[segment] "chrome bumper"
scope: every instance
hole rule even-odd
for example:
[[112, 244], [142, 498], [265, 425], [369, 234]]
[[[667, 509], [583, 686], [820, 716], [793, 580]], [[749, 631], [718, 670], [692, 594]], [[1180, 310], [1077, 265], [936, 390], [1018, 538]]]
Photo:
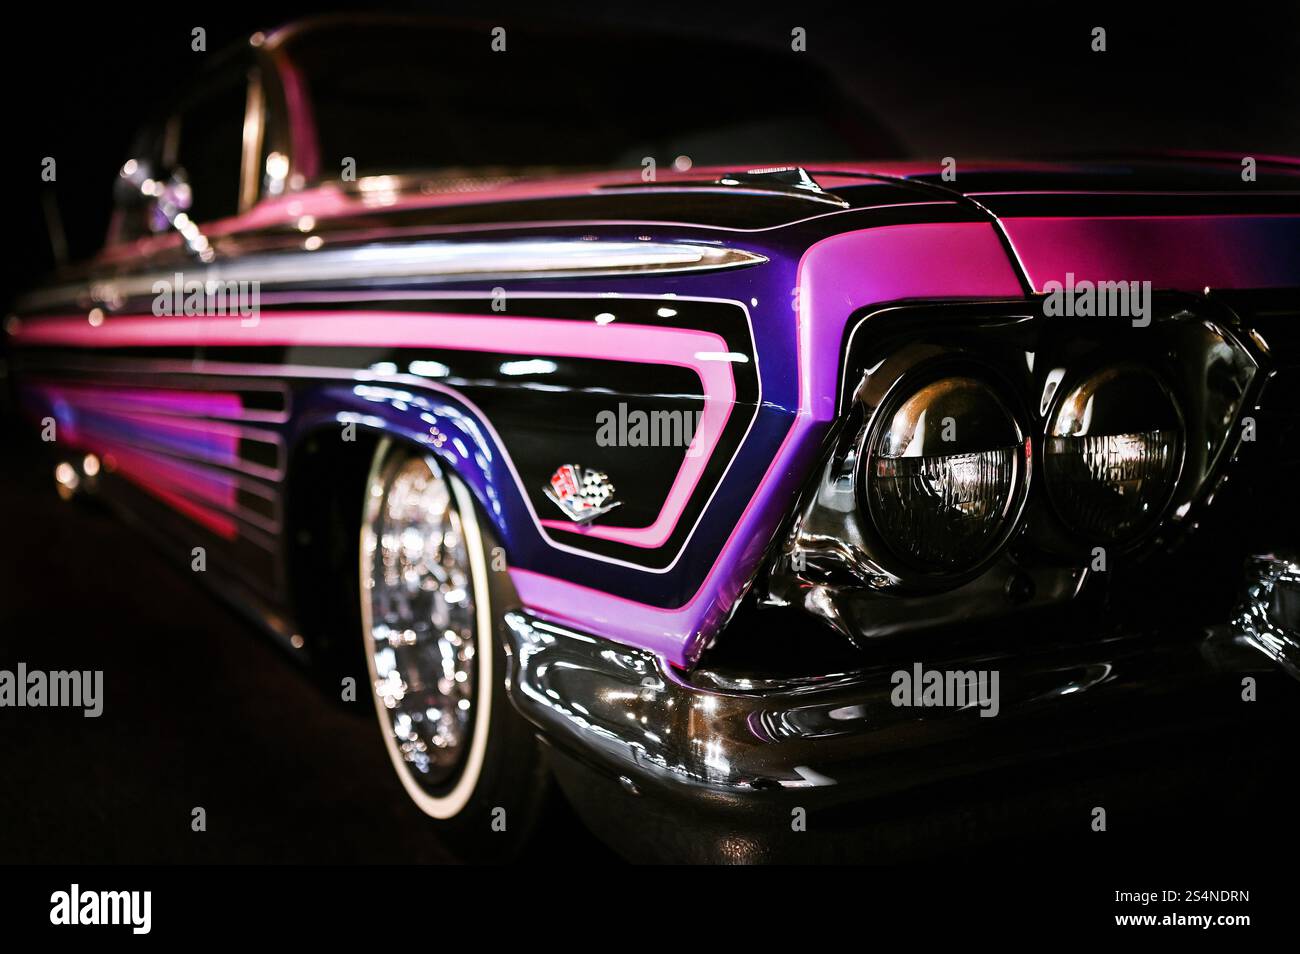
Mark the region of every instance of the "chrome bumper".
[[1268, 554], [1253, 557], [1247, 562], [1245, 598], [1235, 614], [1233, 629], [1240, 639], [1274, 661], [1293, 677], [1300, 679], [1300, 558], [1293, 554]]
[[976, 709], [898, 707], [890, 701], [896, 664], [823, 677], [782, 680], [729, 679], [710, 671], [678, 672], [651, 654], [513, 612], [505, 616], [512, 649], [511, 697], [517, 707], [555, 746], [636, 794], [648, 786], [669, 794], [688, 794], [716, 802], [752, 806], [781, 791], [797, 791], [801, 801], [844, 802], [1047, 754], [1116, 741], [1123, 735], [1153, 731], [1161, 721], [1210, 719], [1212, 707], [1187, 704], [1185, 692], [1216, 683], [1217, 716], [1247, 708], [1227, 674], [1267, 673], [1275, 667], [1231, 624], [1176, 639], [1127, 637], [1025, 648], [1023, 639], [1014, 653], [919, 659], [930, 670], [996, 670], [1000, 673], [999, 715], [985, 720]]

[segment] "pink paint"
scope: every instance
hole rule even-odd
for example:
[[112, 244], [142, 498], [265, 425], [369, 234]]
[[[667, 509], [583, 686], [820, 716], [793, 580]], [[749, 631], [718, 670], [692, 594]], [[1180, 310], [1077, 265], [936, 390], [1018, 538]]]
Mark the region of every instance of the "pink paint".
[[[205, 449], [218, 454], [223, 463], [233, 463], [238, 457], [239, 440], [244, 434], [239, 427], [218, 422], [147, 413], [114, 411], [94, 406], [83, 406], [78, 410], [101, 419], [119, 420], [135, 428], [143, 435], [162, 435], [182, 442], [200, 438]], [[279, 441], [271, 432], [260, 432], [258, 436], [272, 442]]]
[[800, 414], [830, 421], [837, 406], [840, 350], [846, 324], [853, 311], [882, 303], [917, 298], [972, 297], [1019, 297], [1024, 291], [992, 224], [984, 223], [931, 223], [890, 226], [836, 235], [815, 244], [800, 259], [797, 282], [800, 295], [798, 330], [801, 359]]
[[1035, 291], [1042, 292], [1047, 281], [1065, 282], [1067, 272], [1073, 273], [1075, 281], [1150, 281], [1155, 289], [1176, 289], [1199, 294], [1203, 289], [1292, 287], [1300, 281], [1300, 215], [1193, 215], [1189, 216], [1036, 217], [1003, 218], [1004, 229]]
[[234, 540], [239, 536], [238, 527], [233, 519], [194, 502], [168, 489], [153, 483], [144, 475], [123, 471], [124, 475], [134, 483], [172, 508], [226, 540]]
[[227, 540], [238, 538], [238, 525], [228, 514], [212, 509], [203, 502], [232, 510], [235, 503], [235, 487], [232, 483], [224, 489], [217, 485], [222, 476], [216, 474], [199, 476], [196, 470], [158, 456], [138, 451], [99, 437], [78, 434], [74, 439], [66, 430], [63, 439], [69, 446], [96, 454], [100, 457], [107, 472], [121, 476], [182, 515]]
[[[334, 182], [325, 182], [279, 196], [265, 197], [245, 213], [201, 225], [205, 235], [212, 238], [259, 229], [293, 226], [305, 215], [324, 223], [335, 217], [354, 216], [378, 209], [399, 211], [458, 206], [486, 202], [516, 202], [604, 194], [619, 187], [644, 188], [639, 168], [515, 179], [486, 184], [480, 189], [459, 188], [424, 193], [419, 182], [393, 178], [391, 189], [345, 190]], [[807, 169], [815, 170], [818, 183], [825, 190], [864, 185], [864, 176], [901, 177], [939, 172], [938, 163], [916, 161], [887, 163], [803, 163]], [[310, 181], [316, 177], [319, 163], [310, 108], [305, 99], [291, 106], [291, 139], [294, 150], [295, 173], [301, 173]], [[105, 263], [155, 255], [180, 245], [179, 235], [169, 232], [106, 248], [98, 259]], [[735, 166], [697, 167], [686, 173], [660, 169], [656, 182], [660, 188], [669, 188], [675, 183], [708, 183], [737, 171]], [[962, 167], [964, 172], [1011, 170], [1061, 171], [1072, 167], [1056, 164], [1026, 165], [1022, 163], [986, 162]], [[290, 72], [285, 79], [286, 97], [301, 97], [300, 78]], [[496, 222], [478, 228], [535, 227], [537, 223]], [[458, 232], [473, 231], [474, 227], [456, 226], [444, 231]], [[399, 234], [387, 228], [374, 235]], [[439, 231], [422, 227], [420, 233]], [[547, 222], [549, 228], [561, 223]]]
[[107, 409], [222, 417], [240, 417], [244, 409], [240, 395], [230, 393], [157, 389], [120, 388], [109, 386], [92, 386], [36, 381], [31, 383], [32, 388], [48, 395], [56, 395], [75, 404], [88, 404], [97, 409]]
[[[424, 193], [419, 183], [392, 178], [392, 187], [363, 190], [345, 190], [333, 181], [277, 196], [265, 197], [245, 213], [202, 224], [202, 232], [210, 239], [260, 229], [295, 226], [304, 215], [324, 223], [335, 217], [355, 216], [376, 210], [403, 211], [459, 206], [484, 202], [517, 202], [602, 194], [612, 187], [644, 188], [639, 169], [518, 179], [489, 184], [480, 189], [459, 188]], [[167, 232], [106, 248], [98, 258], [105, 263], [151, 256], [181, 245], [177, 233]], [[318, 165], [310, 116], [302, 111], [302, 119], [290, 127], [295, 150], [295, 171], [312, 180]], [[681, 173], [663, 171], [656, 180], [660, 187], [669, 187], [675, 182], [706, 183], [736, 170], [728, 166]], [[832, 175], [819, 178], [819, 183], [830, 192], [838, 187], [863, 185], [860, 175]], [[299, 137], [311, 139], [311, 151], [299, 154]], [[392, 236], [401, 231], [388, 228], [367, 234]], [[458, 232], [473, 231], [475, 227], [455, 226], [442, 231]], [[501, 228], [511, 226], [510, 222], [499, 222], [477, 228]], [[423, 227], [414, 231], [424, 234], [440, 230]], [[523, 222], [515, 226], [536, 227], [537, 222]], [[378, 183], [383, 177], [370, 177]]]
[[[657, 652], [675, 665], [691, 665], [743, 593], [817, 453], [822, 435], [835, 414], [841, 347], [849, 319], [860, 309], [906, 299], [1018, 297], [1024, 292], [993, 226], [987, 223], [892, 225], [835, 236], [813, 245], [801, 258], [797, 275], [800, 307], [795, 322], [777, 332], [790, 338], [778, 344], [799, 354], [799, 407], [781, 445], [699, 589], [681, 607], [655, 608], [536, 572], [513, 569], [512, 577], [526, 606], [548, 619]], [[402, 346], [499, 351], [512, 354], [586, 357], [674, 364], [692, 368], [701, 377], [707, 400], [698, 438], [704, 454], [684, 461], [703, 470], [727, 418], [707, 412], [708, 405], [729, 411], [735, 390], [729, 363], [701, 361], [698, 354], [727, 350], [719, 337], [696, 331], [525, 318], [492, 318], [490, 337], [482, 320], [470, 322], [458, 315], [369, 312], [295, 312], [263, 316], [257, 325], [243, 328], [238, 319], [200, 319], [109, 316], [100, 328], [91, 328], [82, 317], [26, 321], [19, 330], [18, 343], [78, 344], [241, 344]], [[603, 528], [629, 532], [629, 539], [654, 540], [681, 517], [666, 506], [654, 524], [644, 528]], [[698, 472], [677, 479], [698, 481]]]
[[[364, 312], [303, 312], [264, 314], [256, 324], [245, 327], [238, 318], [196, 318], [111, 315], [100, 327], [92, 327], [82, 318], [58, 317], [25, 321], [15, 337], [20, 344], [54, 344], [96, 347], [138, 345], [161, 347], [171, 345], [281, 345], [421, 347], [622, 361], [680, 366], [696, 372], [706, 399], [696, 435], [698, 453], [683, 454], [683, 462], [654, 522], [641, 528], [604, 525], [584, 531], [590, 535], [643, 548], [660, 547], [671, 534], [702, 475], [729, 419], [735, 398], [735, 385], [730, 363], [700, 356], [727, 352], [725, 339], [700, 330], [520, 317], [467, 319], [465, 315]], [[573, 531], [573, 524], [545, 520], [543, 526]]]
[[792, 425], [760, 484], [759, 491], [752, 497], [703, 583], [686, 603], [676, 608], [653, 607], [545, 574], [514, 568], [509, 573], [522, 602], [548, 620], [602, 635], [653, 651], [679, 667], [693, 666], [709, 637], [721, 628], [735, 603], [740, 599], [785, 511], [781, 506], [764, 506], [762, 502], [785, 494], [792, 500], [817, 445], [810, 440], [802, 449], [791, 447], [800, 429]]
[[[642, 187], [639, 168], [508, 180], [470, 190], [459, 188], [424, 193], [419, 182], [394, 179], [392, 189], [344, 191], [337, 183], [325, 182], [280, 196], [264, 197], [254, 207], [237, 216], [203, 224], [203, 233], [211, 238], [258, 229], [295, 225], [302, 216], [310, 216], [323, 223], [334, 217], [353, 216], [377, 208], [400, 210], [458, 206], [482, 202], [512, 202], [596, 194], [612, 186]], [[875, 162], [790, 162], [808, 169], [825, 190], [864, 185], [865, 178], [906, 178], [937, 174], [942, 168], [937, 159]], [[310, 182], [318, 176], [319, 165], [314, 124], [300, 78], [288, 62], [282, 62], [285, 94], [290, 103], [290, 132], [296, 169]], [[961, 174], [1000, 172], [1029, 173], [1084, 173], [1096, 170], [1096, 163], [971, 160], [962, 162]], [[157, 254], [180, 245], [179, 236], [171, 232], [105, 248], [97, 260], [106, 263]], [[743, 164], [728, 166], [696, 167], [683, 174], [668, 168], [660, 171], [656, 183], [667, 188], [676, 183], [707, 183], [737, 171]], [[1270, 165], [1273, 174], [1300, 173], [1300, 159], [1280, 156], [1256, 156], [1258, 162]], [[1239, 163], [1239, 159], [1210, 153], [1174, 153], [1166, 155], [1207, 161]], [[481, 227], [532, 226], [537, 223], [500, 223]], [[465, 232], [474, 229], [458, 226], [447, 231]], [[391, 229], [381, 234], [398, 234]]]
[[315, 123], [305, 82], [301, 73], [288, 58], [278, 52], [273, 54], [283, 91], [290, 133], [294, 173], [309, 181], [319, 176], [319, 157]]
[[269, 468], [240, 460], [240, 439], [245, 438], [279, 446], [283, 441], [276, 433], [227, 422], [140, 410], [137, 406], [119, 407], [98, 399], [95, 388], [64, 388], [53, 385], [43, 385], [32, 389], [52, 407], [59, 403], [66, 404], [73, 413], [62, 422], [69, 440], [86, 442], [91, 439], [118, 442], [124, 439], [133, 444], [147, 444], [164, 447], [169, 451], [233, 467], [240, 467], [276, 480], [280, 475], [278, 468]]
[[155, 487], [182, 494], [188, 499], [229, 512], [235, 511], [237, 486], [233, 476], [219, 471], [200, 468], [170, 459], [161, 455], [137, 450], [124, 445], [96, 440], [94, 449], [102, 456], [111, 455], [117, 471], [148, 482]]
[[682, 632], [694, 625], [696, 602], [704, 591], [704, 587], [687, 605], [673, 609], [657, 608], [545, 574], [512, 567], [509, 572], [513, 584], [523, 604], [553, 622], [596, 633], [651, 650], [678, 664], [685, 663], [688, 655], [683, 646]]
[[[936, 159], [891, 160], [872, 162], [807, 162], [801, 164], [817, 177], [818, 182], [822, 183], [824, 173], [836, 173], [860, 177], [865, 175], [898, 178], [939, 175], [944, 168], [940, 160]], [[962, 175], [991, 172], [1056, 172], [1087, 171], [1091, 166], [1085, 163], [1009, 160], [965, 159], [960, 162], [959, 170]], [[862, 184], [859, 177], [856, 184]]]
[[849, 319], [860, 309], [905, 299], [1018, 297], [1024, 292], [993, 226], [985, 223], [899, 225], [841, 234], [816, 243], [803, 256], [798, 267], [799, 309], [789, 345], [798, 349], [800, 406], [781, 445], [701, 586], [687, 602], [675, 608], [651, 607], [543, 574], [513, 568], [510, 575], [523, 602], [546, 619], [655, 651], [674, 665], [691, 666], [710, 637], [720, 628], [758, 569], [767, 545], [777, 531], [818, 452], [821, 438], [836, 412], [841, 346]]

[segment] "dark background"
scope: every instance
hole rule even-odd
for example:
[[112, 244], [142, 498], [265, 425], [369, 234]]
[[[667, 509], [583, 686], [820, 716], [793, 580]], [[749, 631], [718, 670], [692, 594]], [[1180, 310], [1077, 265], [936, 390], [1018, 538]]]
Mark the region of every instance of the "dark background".
[[[105, 668], [114, 695], [99, 721], [60, 710], [8, 711], [0, 731], [0, 861], [441, 861], [449, 857], [399, 791], [370, 716], [332, 706], [280, 652], [104, 514], [78, 514], [56, 501], [47, 472], [34, 470], [10, 424], [0, 418], [0, 661], [24, 659], [35, 668]], [[1300, 31], [1293, 5], [1205, 8], [1187, 4], [1142, 14], [1116, 9], [994, 11], [914, 4], [886, 13], [873, 4], [801, 2], [780, 8], [661, 1], [619, 9], [599, 3], [544, 11], [537, 4], [405, 5], [389, 9], [442, 11], [509, 28], [541, 21], [719, 36], [787, 50], [791, 26], [807, 28], [809, 52], [873, 110], [914, 155], [933, 158], [1176, 149], [1300, 155]], [[33, 282], [52, 265], [41, 203], [53, 192], [75, 257], [92, 252], [106, 228], [112, 180], [142, 114], [197, 73], [205, 56], [190, 51], [190, 28], [207, 27], [210, 51], [306, 12], [330, 9], [265, 5], [246, 15], [225, 4], [184, 13], [159, 5], [110, 14], [47, 5], [5, 10], [4, 52], [6, 242], [1, 298]], [[880, 859], [1015, 852], [1106, 859], [1122, 854], [1249, 853], [1278, 843], [1278, 818], [1294, 796], [1289, 779], [1298, 721], [1289, 706], [1257, 736], [1189, 736], [1102, 762], [1076, 760], [1036, 768], [1037, 776], [966, 791], [953, 809], [952, 791], [875, 809], [892, 837]], [[670, 96], [761, 96], [763, 89], [734, 89], [725, 76], [677, 75], [669, 44], [654, 62], [631, 65]], [[545, 828], [531, 860], [601, 863], [611, 857], [562, 812]], [[1102, 841], [1086, 830], [1088, 805], [1106, 805], [1112, 830]], [[40, 182], [40, 161], [47, 154], [58, 159], [58, 185]], [[208, 808], [209, 833], [188, 830], [193, 805]], [[1107, 27], [1109, 52], [1090, 53], [1090, 30]]]
[[[935, 159], [1177, 149], [1300, 155], [1300, 7], [1293, 2], [1222, 5], [1036, 5], [1008, 9], [999, 5], [830, 3], [818, 0], [766, 5], [655, 0], [651, 3], [546, 4], [525, 2], [387, 4], [382, 10], [423, 12], [507, 27], [542, 24], [723, 38], [788, 51], [792, 26], [806, 28], [809, 56], [885, 122], [912, 155]], [[6, 8], [2, 53], [6, 146], [0, 153], [10, 210], [0, 301], [51, 267], [42, 201], [45, 192], [55, 193], [74, 260], [92, 252], [105, 234], [113, 179], [144, 113], [185, 85], [212, 54], [252, 33], [310, 13], [356, 9], [356, 5], [206, 5], [185, 11], [166, 4], [112, 6], [108, 12], [49, 3]], [[763, 97], [763, 88], [737, 88], [725, 77], [678, 72], [667, 38], [659, 55], [628, 65], [665, 96]], [[54, 185], [40, 182], [41, 159], [55, 156], [60, 180]], [[207, 28], [208, 54], [190, 51], [190, 29]], [[1107, 28], [1108, 52], [1090, 51], [1092, 27]]]

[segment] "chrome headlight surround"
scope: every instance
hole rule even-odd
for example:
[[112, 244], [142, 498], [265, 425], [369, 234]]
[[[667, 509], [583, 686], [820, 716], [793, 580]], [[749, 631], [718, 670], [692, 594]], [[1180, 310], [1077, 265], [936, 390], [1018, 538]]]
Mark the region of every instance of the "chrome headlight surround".
[[[796, 589], [809, 580], [836, 588], [860, 589], [900, 599], [897, 610], [905, 616], [916, 616], [902, 604], [913, 599], [930, 600], [941, 594], [963, 589], [961, 599], [971, 598], [964, 586], [1004, 558], [1006, 547], [1017, 533], [1027, 501], [1032, 467], [1032, 432], [1028, 410], [1017, 398], [1026, 385], [1007, 374], [1015, 369], [955, 353], [951, 347], [924, 340], [899, 343], [862, 377], [847, 398], [846, 412], [816, 480], [809, 486], [771, 581], [791, 583]], [[900, 554], [872, 517], [865, 472], [888, 425], [907, 401], [937, 382], [955, 379], [969, 380], [997, 410], [1016, 445], [1014, 476], [1000, 525], [978, 554], [960, 566], [933, 566]], [[966, 433], [958, 419], [956, 450], [984, 450], [979, 429]], [[809, 598], [809, 594], [783, 588], [780, 601]], [[816, 590], [810, 597], [819, 600], [830, 591]], [[1010, 446], [1010, 441], [997, 441], [998, 446]]]
[[922, 366], [899, 379], [858, 433], [854, 480], [866, 538], [876, 561], [906, 587], [920, 589], [952, 586], [974, 575], [993, 560], [1014, 531], [1026, 503], [1032, 451], [1023, 421], [1002, 396], [1010, 390], [989, 369], [944, 362]]
[[[1237, 317], [1214, 300], [1180, 293], [1156, 294], [1153, 322], [1143, 329], [1109, 319], [1046, 318], [1032, 301], [903, 304], [865, 313], [850, 328], [843, 354], [842, 415], [831, 432], [821, 467], [809, 482], [768, 569], [760, 599], [772, 605], [800, 605], [858, 643], [901, 632], [1067, 603], [1092, 590], [1097, 545], [1107, 550], [1106, 583], [1169, 550], [1212, 501], [1215, 488], [1228, 476], [1225, 466], [1240, 444], [1242, 419], [1264, 386], [1266, 357], [1250, 336], [1237, 333]], [[1028, 460], [1035, 472], [1017, 519], [988, 559], [964, 574], [928, 574], [898, 559], [883, 543], [858, 494], [858, 467], [870, 455], [869, 432], [885, 405], [930, 372], [969, 374], [996, 385], [998, 397], [1011, 406], [1030, 440]], [[1181, 426], [1177, 473], [1158, 520], [1117, 544], [1088, 539], [1065, 521], [1044, 485], [1043, 456], [1053, 415], [1074, 387], [1107, 367], [1132, 365], [1148, 369], [1173, 400]]]

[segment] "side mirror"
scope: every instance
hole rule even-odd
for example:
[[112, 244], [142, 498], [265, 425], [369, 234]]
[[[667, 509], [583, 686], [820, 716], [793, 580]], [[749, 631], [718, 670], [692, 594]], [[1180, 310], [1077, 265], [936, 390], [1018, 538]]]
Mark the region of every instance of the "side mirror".
[[115, 192], [118, 203], [127, 207], [144, 205], [148, 210], [149, 226], [152, 231], [159, 232], [174, 229], [180, 233], [187, 249], [202, 261], [207, 262], [213, 259], [211, 245], [186, 212], [192, 205], [192, 191], [181, 170], [174, 170], [164, 175], [155, 172], [147, 159], [130, 159], [121, 167]]

